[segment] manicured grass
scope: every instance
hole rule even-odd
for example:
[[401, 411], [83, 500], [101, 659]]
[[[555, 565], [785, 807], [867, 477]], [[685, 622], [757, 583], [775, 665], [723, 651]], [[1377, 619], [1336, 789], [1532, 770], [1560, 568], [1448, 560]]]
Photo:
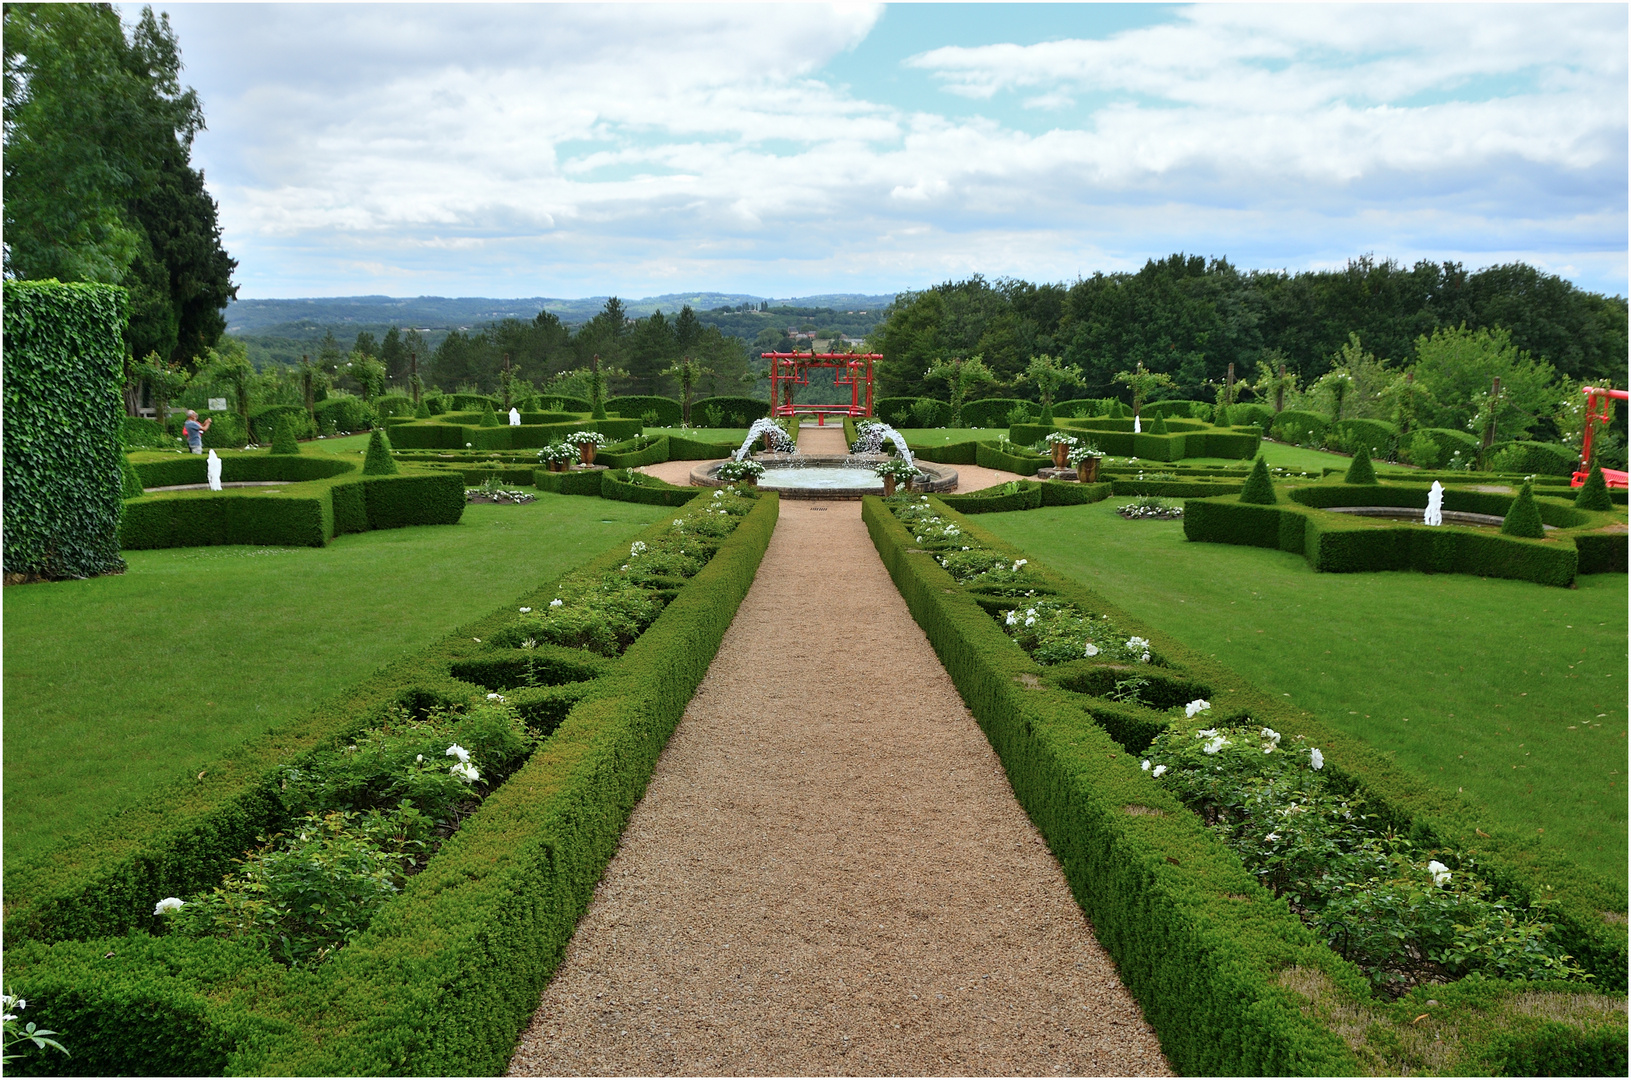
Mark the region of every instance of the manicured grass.
[[1298, 706], [1369, 741], [1425, 780], [1451, 792], [1462, 788], [1504, 824], [1543, 835], [1590, 868], [1622, 881], [1627, 872], [1627, 576], [1611, 574], [1584, 576], [1573, 591], [1514, 581], [1413, 573], [1315, 574], [1300, 555], [1264, 549], [1186, 542], [1180, 521], [1125, 521], [1113, 512], [1121, 498], [1099, 504], [980, 516], [976, 521], [1185, 643], [1215, 656], [1266, 691], [1286, 695]]
[[1000, 436], [1006, 434], [1007, 428], [904, 428], [898, 429], [909, 444], [935, 446], [972, 440], [996, 441]]
[[661, 514], [660, 507], [540, 493], [536, 502], [520, 506], [470, 505], [459, 525], [383, 530], [339, 537], [326, 548], [214, 547], [127, 552], [128, 573], [96, 579], [10, 587], [5, 590], [5, 851], [13, 857], [44, 849], [64, 835], [215, 759], [225, 748], [292, 719], [376, 668], [435, 640], [463, 621], [479, 617], [639, 531]]

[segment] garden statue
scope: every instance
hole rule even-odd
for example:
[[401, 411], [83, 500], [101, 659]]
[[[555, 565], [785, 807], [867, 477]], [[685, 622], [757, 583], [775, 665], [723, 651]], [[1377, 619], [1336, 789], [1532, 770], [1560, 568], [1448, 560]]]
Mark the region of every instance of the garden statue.
[[1424, 514], [1424, 524], [1431, 526], [1438, 526], [1443, 524], [1442, 509], [1444, 490], [1441, 483], [1435, 480], [1430, 489], [1427, 505]]
[[1141, 421], [1139, 416], [1135, 414], [1133, 431], [1136, 435], [1141, 433]]
[[522, 422], [518, 409], [512, 406], [509, 412], [509, 426], [520, 426]]
[[213, 491], [222, 491], [222, 461], [213, 449], [208, 452], [207, 464], [207, 477], [209, 489]]

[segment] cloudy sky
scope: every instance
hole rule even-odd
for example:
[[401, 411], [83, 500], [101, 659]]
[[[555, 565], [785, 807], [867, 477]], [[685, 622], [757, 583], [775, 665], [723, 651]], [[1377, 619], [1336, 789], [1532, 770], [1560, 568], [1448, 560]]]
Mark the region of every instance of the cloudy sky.
[[1304, 269], [1340, 265], [1352, 255], [1460, 260], [1472, 268], [1524, 259], [1594, 290], [1627, 294], [1627, 7], [1623, 5], [755, 5], [179, 4], [166, 5], [209, 122], [193, 152], [217, 201], [244, 298], [365, 294], [565, 297], [711, 290], [780, 297], [842, 291], [889, 293], [975, 273], [1049, 281], [1130, 268], [1173, 251], [1225, 256], [1241, 267]]

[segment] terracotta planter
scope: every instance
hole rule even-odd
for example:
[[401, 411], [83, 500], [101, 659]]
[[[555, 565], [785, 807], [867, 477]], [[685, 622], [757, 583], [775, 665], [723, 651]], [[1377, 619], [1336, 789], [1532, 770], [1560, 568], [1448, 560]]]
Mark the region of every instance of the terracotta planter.
[[1076, 467], [1079, 482], [1092, 483], [1097, 482], [1100, 459], [1096, 457], [1088, 457], [1079, 462]]
[[588, 465], [593, 463], [596, 455], [597, 447], [594, 443], [587, 442], [578, 444], [581, 460], [584, 465]]
[[550, 460], [547, 464], [547, 469], [551, 472], [562, 472], [566, 471], [567, 463], [563, 461], [555, 460]]
[[1053, 443], [1051, 448], [1054, 467], [1059, 468], [1064, 468], [1068, 466], [1069, 445], [1062, 443]]
[[884, 497], [890, 497], [895, 494], [897, 481], [895, 476], [890, 475], [884, 475], [882, 479], [884, 487]]

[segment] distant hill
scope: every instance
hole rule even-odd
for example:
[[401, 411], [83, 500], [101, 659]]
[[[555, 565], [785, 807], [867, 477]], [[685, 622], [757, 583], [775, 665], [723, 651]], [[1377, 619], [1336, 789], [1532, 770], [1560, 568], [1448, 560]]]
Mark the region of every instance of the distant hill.
[[[229, 305], [225, 313], [229, 332], [237, 336], [253, 335], [300, 336], [299, 330], [332, 327], [358, 330], [391, 325], [441, 331], [472, 329], [507, 318], [531, 319], [541, 310], [551, 311], [569, 325], [587, 321], [603, 308], [608, 296], [568, 299], [540, 297], [507, 299], [481, 298], [359, 296], [355, 297], [239, 300]], [[630, 316], [647, 316], [659, 309], [671, 315], [688, 303], [698, 314], [720, 308], [735, 308], [766, 303], [775, 308], [816, 309], [878, 312], [893, 302], [894, 295], [833, 294], [781, 299], [751, 295], [705, 292], [689, 294], [670, 294], [622, 301]]]

